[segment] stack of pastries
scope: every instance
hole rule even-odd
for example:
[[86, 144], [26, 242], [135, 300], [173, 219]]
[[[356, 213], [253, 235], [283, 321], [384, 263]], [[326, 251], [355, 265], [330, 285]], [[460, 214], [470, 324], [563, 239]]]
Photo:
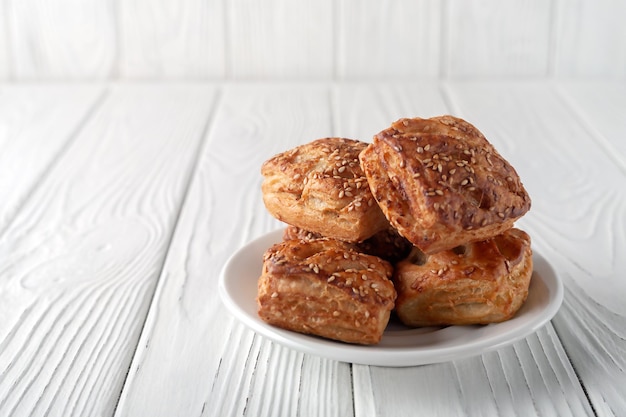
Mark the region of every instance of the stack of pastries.
[[270, 214], [287, 224], [282, 241], [266, 251], [258, 284], [258, 315], [267, 323], [286, 329], [350, 343], [375, 344], [379, 342], [393, 312], [408, 327], [496, 323], [512, 318], [526, 300], [532, 272], [532, 254], [529, 235], [514, 226], [514, 222], [530, 209], [531, 201], [515, 170], [473, 125], [456, 117], [446, 115], [427, 119], [417, 118], [400, 119], [373, 137], [372, 144], [345, 138], [321, 138], [270, 158], [262, 165], [264, 203]]

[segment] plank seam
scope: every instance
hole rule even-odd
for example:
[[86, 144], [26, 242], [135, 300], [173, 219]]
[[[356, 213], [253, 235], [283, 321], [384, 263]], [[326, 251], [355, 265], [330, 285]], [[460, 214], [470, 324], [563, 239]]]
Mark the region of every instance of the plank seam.
[[[567, 349], [567, 344], [563, 343], [563, 339], [559, 333], [558, 327], [554, 322], [554, 320], [551, 320], [550, 323], [559, 341], [565, 355], [569, 363], [575, 374], [581, 388], [584, 394], [588, 404], [592, 411], [594, 416], [598, 417], [598, 413], [594, 406], [586, 387], [574, 362], [573, 362]], [[567, 288], [566, 286], [566, 291], [568, 291]]]
[[222, 95], [221, 89], [218, 89], [209, 107], [209, 113], [203, 126], [190, 169], [187, 175], [180, 204], [176, 212], [174, 224], [167, 241], [162, 262], [158, 269], [159, 273], [151, 295], [149, 306], [141, 327], [133, 355], [127, 370], [113, 411], [113, 415], [117, 415], [118, 408], [124, 392], [127, 388], [130, 372], [136, 364], [139, 359], [138, 355], [140, 344], [144, 337], [148, 320], [154, 313], [156, 297], [160, 292], [164, 279], [164, 267], [167, 262], [170, 249], [178, 228], [181, 216], [186, 205], [190, 190], [194, 182], [199, 167], [199, 163], [208, 145], [208, 132], [213, 123], [218, 105]]
[[34, 179], [33, 183], [23, 197], [8, 216], [4, 229], [0, 230], [0, 237], [1, 239], [15, 220], [23, 208], [31, 199], [35, 195], [37, 190], [41, 187], [44, 178], [58, 165], [64, 154], [66, 154], [88, 122], [104, 102], [109, 93], [108, 88], [105, 88], [91, 104], [75, 126], [71, 131], [63, 144], [59, 148], [39, 175]]
[[353, 369], [354, 365], [353, 363], [349, 363], [350, 379], [351, 388], [351, 393], [352, 415], [355, 416], [357, 415], [356, 409], [355, 392], [355, 387]]

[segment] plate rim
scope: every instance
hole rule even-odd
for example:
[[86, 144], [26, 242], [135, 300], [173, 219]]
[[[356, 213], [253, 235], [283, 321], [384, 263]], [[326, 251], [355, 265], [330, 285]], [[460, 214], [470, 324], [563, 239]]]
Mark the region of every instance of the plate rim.
[[[256, 333], [283, 346], [305, 353], [338, 361], [365, 365], [395, 367], [406, 367], [445, 362], [474, 356], [496, 350], [514, 343], [536, 332], [555, 316], [562, 304], [564, 295], [564, 287], [562, 281], [545, 257], [533, 247], [533, 271], [548, 288], [550, 294], [541, 314], [534, 314], [529, 323], [522, 323], [521, 329], [516, 332], [514, 327], [498, 336], [493, 336], [484, 340], [479, 339], [467, 344], [458, 344], [436, 348], [405, 347], [373, 345], [366, 346], [350, 344], [309, 335], [302, 334], [272, 326], [264, 322], [257, 316], [252, 317], [235, 299], [228, 289], [229, 272], [234, 268], [238, 259], [264, 242], [271, 242], [263, 245], [258, 261], [261, 265], [263, 252], [273, 244], [281, 241], [284, 228], [279, 228], [261, 235], [242, 245], [230, 255], [220, 272], [218, 286], [219, 296], [223, 304], [234, 317]], [[449, 326], [444, 329], [467, 329], [467, 326]], [[502, 323], [494, 323], [486, 326], [497, 326]]]

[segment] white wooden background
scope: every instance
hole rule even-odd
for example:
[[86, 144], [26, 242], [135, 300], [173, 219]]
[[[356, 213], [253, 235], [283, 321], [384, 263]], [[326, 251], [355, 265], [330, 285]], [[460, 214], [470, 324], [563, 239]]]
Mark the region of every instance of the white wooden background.
[[[506, 81], [383, 82], [379, 83], [148, 83], [0, 85], [0, 416], [397, 416], [623, 416], [626, 412], [626, 308], [623, 301], [626, 290], [626, 122], [626, 84], [613, 82]], [[332, 361], [286, 349], [251, 332], [227, 313], [217, 296], [217, 275], [231, 253], [244, 243], [279, 226], [262, 206], [259, 165], [273, 154], [320, 136], [337, 135], [366, 139], [404, 114], [427, 116], [451, 112], [474, 122], [516, 167], [533, 198], [533, 208], [518, 224], [533, 236], [533, 247], [548, 259], [566, 285], [565, 302], [554, 319], [535, 334], [495, 352], [447, 363], [405, 368], [370, 367]]]
[[[0, 416], [358, 416], [433, 415], [624, 416], [626, 407], [626, 139], [626, 0], [184, 0], [0, 0]], [[476, 123], [518, 170], [533, 199], [533, 209], [519, 224], [533, 235], [533, 246], [552, 263], [566, 285], [565, 302], [555, 319], [537, 333], [509, 347], [472, 358], [428, 366], [394, 369], [339, 363], [285, 349], [252, 333], [230, 316], [217, 298], [217, 276], [227, 257], [243, 243], [279, 226], [263, 209], [258, 168], [268, 156], [314, 138], [338, 135], [366, 140], [400, 116], [453, 113]]]
[[425, 77], [577, 77], [626, 78], [626, 0], [315, 0], [0, 0], [0, 81], [59, 80], [158, 80], [162, 79], [205, 80], [340, 80]]

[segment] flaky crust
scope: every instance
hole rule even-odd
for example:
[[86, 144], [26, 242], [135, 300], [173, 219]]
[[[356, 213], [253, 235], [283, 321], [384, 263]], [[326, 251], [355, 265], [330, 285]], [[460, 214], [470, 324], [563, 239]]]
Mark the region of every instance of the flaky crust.
[[260, 170], [264, 178], [262, 185], [263, 199], [267, 210], [276, 218], [286, 223], [324, 236], [352, 242], [361, 241], [390, 226], [388, 222], [373, 198], [366, 178], [359, 164], [358, 155], [368, 145], [364, 142], [342, 138], [326, 138], [313, 141], [277, 155], [266, 161]]
[[514, 222], [530, 209], [531, 201], [514, 168], [499, 154], [478, 129], [461, 119], [451, 116], [441, 116], [428, 119], [415, 118], [399, 120], [375, 136], [372, 143], [360, 155], [360, 163], [367, 177], [372, 192], [385, 215], [398, 232], [427, 254], [453, 248], [467, 242], [483, 240], [501, 233], [513, 226]]
[[[352, 248], [358, 252], [379, 257], [393, 264], [398, 261], [405, 258], [410, 252], [413, 246], [408, 240], [402, 237], [394, 228], [390, 227], [375, 234], [371, 237], [361, 242], [353, 243]], [[309, 241], [325, 237], [324, 236], [304, 230], [294, 226], [287, 226], [283, 234], [283, 240], [305, 240]]]
[[398, 295], [396, 302], [396, 313], [403, 323], [410, 326], [485, 324], [504, 321], [513, 317], [527, 298], [533, 267], [530, 237], [524, 231], [513, 228], [493, 238], [483, 241], [470, 243], [456, 248], [431, 255], [426, 255], [417, 248], [407, 258], [396, 265], [393, 279]]
[[261, 319], [272, 325], [293, 331], [356, 344], [374, 344], [379, 342], [386, 326], [396, 297], [396, 292], [390, 279], [393, 269], [390, 264], [380, 258], [355, 252], [350, 244], [331, 239], [319, 239], [311, 241], [290, 240], [277, 244], [268, 249], [264, 256], [262, 274], [258, 282], [258, 313]]

